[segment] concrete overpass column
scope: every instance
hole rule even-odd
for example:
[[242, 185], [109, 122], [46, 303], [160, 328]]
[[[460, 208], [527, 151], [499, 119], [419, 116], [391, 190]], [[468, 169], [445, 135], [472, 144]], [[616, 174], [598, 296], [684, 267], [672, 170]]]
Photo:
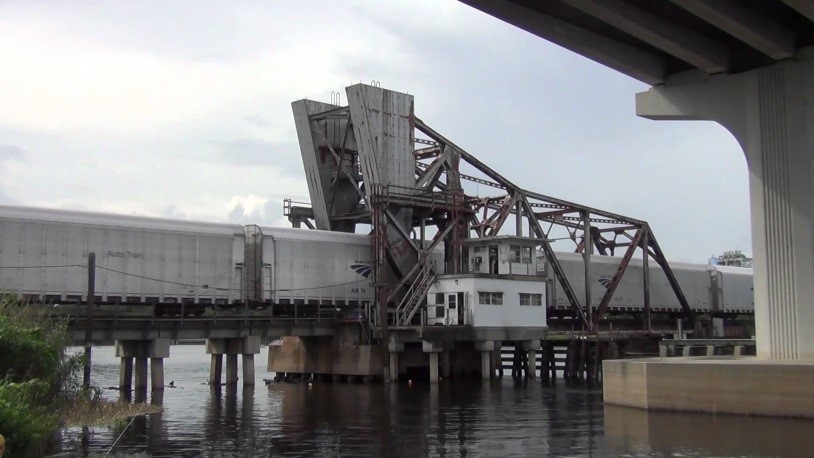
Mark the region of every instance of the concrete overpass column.
[[481, 361], [481, 375], [483, 380], [490, 380], [493, 374], [492, 361], [492, 353], [495, 349], [495, 341], [482, 341], [480, 342], [475, 342], [475, 350], [480, 353]]
[[443, 350], [443, 346], [441, 343], [435, 342], [422, 341], [422, 345], [424, 353], [429, 353], [429, 365], [430, 383], [438, 383], [439, 379], [439, 353]]
[[814, 60], [805, 57], [738, 74], [714, 76], [688, 82], [670, 82], [636, 95], [637, 115], [656, 120], [709, 120], [718, 122], [730, 131], [744, 150], [749, 170], [754, 266], [755, 319], [758, 357], [777, 359], [814, 359], [814, 242]]

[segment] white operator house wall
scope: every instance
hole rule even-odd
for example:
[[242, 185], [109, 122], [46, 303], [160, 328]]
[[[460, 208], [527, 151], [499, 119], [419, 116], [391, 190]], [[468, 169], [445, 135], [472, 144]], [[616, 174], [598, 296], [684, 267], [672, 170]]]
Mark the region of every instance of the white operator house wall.
[[[546, 327], [545, 282], [542, 277], [530, 277], [526, 279], [485, 278], [469, 274], [440, 276], [430, 288], [427, 298], [427, 325], [470, 325], [476, 327]], [[521, 293], [540, 300], [528, 305], [521, 305]], [[481, 293], [489, 293], [489, 303], [481, 303]], [[455, 295], [455, 308], [450, 308], [449, 295]], [[463, 295], [463, 314], [457, 312]], [[444, 316], [440, 316], [441, 306], [445, 312]], [[494, 301], [495, 296], [500, 297], [501, 301]], [[443, 299], [443, 303], [439, 303], [439, 299]]]
[[241, 300], [242, 271], [244, 258], [244, 234], [241, 225], [205, 223], [72, 211], [0, 206], [0, 290], [50, 301], [86, 300], [88, 252], [95, 252], [97, 258], [96, 293], [102, 302], [151, 302], [178, 303], [185, 301], [200, 303], [229, 303]]

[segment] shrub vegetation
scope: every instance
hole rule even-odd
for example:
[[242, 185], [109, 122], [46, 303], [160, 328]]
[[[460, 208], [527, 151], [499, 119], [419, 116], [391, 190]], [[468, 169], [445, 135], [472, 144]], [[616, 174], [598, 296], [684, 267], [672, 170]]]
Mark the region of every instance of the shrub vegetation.
[[98, 389], [84, 390], [79, 379], [85, 358], [82, 353], [69, 354], [67, 348], [72, 344], [65, 320], [55, 319], [48, 314], [48, 307], [26, 305], [15, 299], [7, 297], [0, 297], [0, 432], [6, 439], [6, 448], [4, 458], [19, 456], [36, 456], [44, 453], [49, 438], [63, 425], [89, 425], [112, 422], [119, 418], [157, 411], [153, 406], [105, 401]]

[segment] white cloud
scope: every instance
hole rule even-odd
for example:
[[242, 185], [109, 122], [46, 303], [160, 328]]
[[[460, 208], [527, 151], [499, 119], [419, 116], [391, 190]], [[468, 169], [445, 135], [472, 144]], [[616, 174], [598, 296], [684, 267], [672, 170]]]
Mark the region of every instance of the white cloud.
[[747, 245], [750, 239], [746, 166], [738, 146], [721, 127], [700, 123], [661, 123], [635, 118], [632, 95], [645, 86], [455, 1], [350, 2], [342, 7], [327, 1], [283, 2], [86, 2], [38, 2], [8, 1], [0, 3], [0, 143], [26, 152], [1, 163], [5, 181], [0, 185], [0, 200], [36, 205], [211, 220], [282, 224], [281, 199], [308, 200], [289, 103], [305, 97], [327, 101], [330, 92], [359, 81], [381, 80], [382, 86], [416, 95], [416, 111], [422, 119], [520, 185], [566, 199], [649, 220], [667, 254], [679, 260], [703, 262], [710, 254]]

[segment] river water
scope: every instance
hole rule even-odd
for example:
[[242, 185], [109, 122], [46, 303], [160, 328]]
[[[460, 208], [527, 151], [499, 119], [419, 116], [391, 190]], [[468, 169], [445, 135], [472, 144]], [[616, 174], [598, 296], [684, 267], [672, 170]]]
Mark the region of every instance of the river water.
[[[281, 456], [300, 457], [323, 456], [438, 456], [445, 457], [580, 456], [786, 456], [793, 457], [814, 456], [814, 425], [812, 421], [692, 414], [654, 413], [602, 405], [601, 388], [567, 385], [561, 381], [549, 387], [538, 380], [523, 384], [514, 382], [511, 377], [489, 381], [443, 381], [437, 387], [424, 383], [373, 384], [315, 383], [273, 383], [267, 387], [262, 379], [269, 378], [262, 355], [257, 357], [257, 386], [244, 391], [242, 387], [213, 392], [207, 384], [209, 360], [202, 346], [180, 345], [171, 348], [171, 357], [165, 361], [165, 381], [174, 381], [177, 388], [164, 390], [163, 412], [114, 426], [63, 431], [59, 440], [64, 456], [237, 456]], [[93, 384], [102, 387], [117, 385], [118, 363], [111, 346], [94, 349]], [[107, 389], [105, 395], [115, 400], [119, 392]]]

